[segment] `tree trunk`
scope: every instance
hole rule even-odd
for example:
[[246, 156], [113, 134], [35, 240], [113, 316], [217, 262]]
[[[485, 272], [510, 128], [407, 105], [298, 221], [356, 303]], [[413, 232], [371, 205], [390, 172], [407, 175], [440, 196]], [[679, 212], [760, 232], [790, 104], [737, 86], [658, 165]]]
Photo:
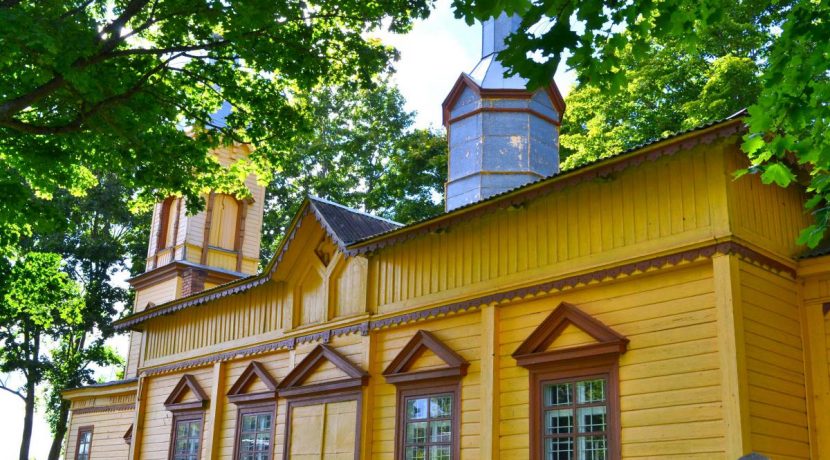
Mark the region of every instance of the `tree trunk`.
[[59, 459], [64, 438], [68, 428], [67, 424], [70, 405], [68, 401], [61, 401], [59, 417], [53, 439], [48, 458], [48, 460], [57, 460]]
[[26, 374], [26, 383], [25, 412], [22, 438], [21, 443], [19, 460], [29, 460], [29, 452], [32, 433], [35, 402], [35, 393], [38, 376], [37, 361], [39, 358], [39, 334], [34, 332], [32, 352], [28, 367]]
[[25, 405], [25, 412], [19, 460], [29, 460], [29, 451], [32, 433], [35, 402], [35, 374], [30, 370], [27, 375]]

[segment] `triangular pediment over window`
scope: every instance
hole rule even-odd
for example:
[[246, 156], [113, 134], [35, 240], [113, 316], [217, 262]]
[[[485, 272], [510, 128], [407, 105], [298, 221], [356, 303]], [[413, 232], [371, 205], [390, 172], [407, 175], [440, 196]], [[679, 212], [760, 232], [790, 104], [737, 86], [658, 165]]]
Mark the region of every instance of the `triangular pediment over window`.
[[[227, 395], [229, 402], [236, 403], [269, 400], [275, 400], [277, 392], [277, 382], [268, 372], [260, 362], [252, 361], [237, 379], [231, 387]], [[251, 391], [258, 381], [261, 385], [258, 391]]]
[[[428, 331], [419, 330], [392, 361], [387, 367], [383, 374], [387, 382], [393, 384], [416, 381], [422, 381], [430, 379], [453, 378], [463, 377], [466, 373], [469, 363]], [[442, 366], [429, 368], [422, 370], [413, 369], [415, 363], [427, 352], [431, 352], [445, 364]]]
[[[357, 390], [368, 383], [369, 374], [351, 362], [328, 345], [321, 344], [316, 347], [285, 377], [278, 387], [280, 396], [288, 398], [300, 396], [307, 396], [325, 393], [339, 392]], [[344, 374], [343, 378], [325, 381], [318, 383], [306, 383], [316, 370], [326, 364], [328, 362]]]
[[193, 375], [185, 374], [179, 381], [164, 403], [166, 409], [172, 411], [180, 410], [201, 409], [205, 407], [209, 401], [208, 397]]
[[[520, 366], [526, 367], [554, 362], [605, 355], [622, 354], [627, 350], [628, 339], [573, 305], [563, 302], [539, 325], [517, 349], [512, 355]], [[550, 348], [566, 330], [570, 332], [580, 332], [594, 340], [589, 343], [581, 339], [576, 345], [560, 348]]]

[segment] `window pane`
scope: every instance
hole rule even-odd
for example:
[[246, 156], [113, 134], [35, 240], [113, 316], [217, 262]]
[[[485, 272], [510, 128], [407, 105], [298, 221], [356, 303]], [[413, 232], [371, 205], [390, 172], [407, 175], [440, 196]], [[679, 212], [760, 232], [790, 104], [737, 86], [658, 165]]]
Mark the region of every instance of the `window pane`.
[[449, 445], [442, 445], [438, 446], [430, 446], [430, 460], [451, 460], [451, 453], [450, 455], [451, 448]]
[[426, 456], [426, 448], [422, 446], [413, 446], [411, 447], [407, 447], [405, 451], [405, 460], [425, 460]]
[[452, 424], [451, 420], [444, 420], [442, 421], [435, 421], [430, 423], [430, 442], [447, 443], [451, 442], [452, 438]]
[[255, 434], [250, 433], [248, 434], [242, 434], [240, 442], [240, 450], [244, 452], [251, 452], [254, 450], [254, 446]]
[[243, 427], [243, 431], [254, 431], [256, 428], [256, 415], [243, 415], [243, 422], [242, 420]]
[[270, 446], [270, 437], [271, 439], [270, 433], [261, 433], [256, 434], [256, 451], [267, 451]]
[[427, 398], [421, 398], [419, 399], [411, 399], [407, 400], [407, 419], [423, 419], [427, 418], [428, 414], [427, 409]]
[[569, 433], [573, 432], [573, 413], [572, 409], [563, 409], [559, 410], [553, 410], [545, 411], [545, 434], [556, 434]]
[[577, 383], [577, 402], [580, 404], [606, 401], [605, 400], [605, 381], [602, 379], [583, 381]]
[[260, 431], [266, 430], [270, 430], [271, 424], [271, 414], [262, 414], [258, 416], [258, 422], [257, 429]]
[[557, 439], [545, 439], [545, 460], [571, 460], [574, 458], [573, 451], [573, 440], [570, 438], [561, 438]]
[[190, 431], [189, 436], [192, 437], [200, 437], [201, 426], [201, 422], [196, 421], [192, 422], [191, 422], [189, 427]]
[[598, 432], [605, 431], [606, 427], [606, 406], [598, 406], [596, 407], [578, 408], [579, 426], [579, 432]]
[[603, 436], [590, 436], [586, 437], [579, 437], [578, 442], [579, 458], [586, 460], [606, 460], [607, 456], [607, 447], [606, 438]]
[[413, 422], [407, 424], [406, 429], [406, 443], [425, 443], [427, 436], [427, 422]]
[[432, 418], [448, 417], [451, 416], [452, 406], [452, 396], [441, 396], [439, 397], [434, 397], [430, 398], [430, 412], [429, 416]]
[[545, 385], [543, 388], [545, 406], [568, 405], [572, 404], [572, 384], [568, 383], [556, 384]]

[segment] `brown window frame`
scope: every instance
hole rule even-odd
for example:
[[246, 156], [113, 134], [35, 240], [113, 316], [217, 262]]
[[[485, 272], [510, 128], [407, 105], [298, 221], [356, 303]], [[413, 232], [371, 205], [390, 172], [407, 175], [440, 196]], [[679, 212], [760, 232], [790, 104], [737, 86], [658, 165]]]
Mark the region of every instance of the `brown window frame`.
[[244, 415], [255, 414], [262, 414], [267, 413], [271, 415], [271, 438], [267, 455], [268, 459], [273, 457], [276, 439], [277, 411], [277, 400], [265, 403], [261, 402], [239, 402], [235, 404], [238, 406], [234, 440], [233, 460], [239, 460], [242, 456], [241, 452], [242, 420]]
[[90, 433], [89, 442], [89, 446], [87, 452], [87, 460], [91, 459], [92, 444], [94, 435], [94, 425], [86, 425], [78, 427], [77, 433], [76, 446], [74, 459], [79, 460], [81, 441], [81, 437], [83, 433]]
[[[156, 252], [157, 253], [168, 248], [167, 233], [167, 228], [169, 224], [173, 205], [176, 200], [176, 197], [167, 197], [162, 203], [159, 219], [159, 224], [157, 237]], [[179, 219], [177, 215], [175, 219]]]
[[199, 448], [197, 452], [197, 459], [201, 459], [201, 455], [203, 447], [202, 440], [204, 433], [204, 410], [182, 410], [180, 411], [171, 411], [173, 414], [172, 424], [168, 457], [171, 460], [175, 460], [175, 450], [177, 438], [177, 426], [179, 422], [198, 420], [200, 424], [199, 435]]
[[[451, 379], [440, 381], [411, 382], [397, 384], [396, 420], [395, 441], [395, 460], [404, 460], [406, 447], [406, 424], [407, 420], [406, 407], [406, 401], [410, 399], [451, 394], [453, 399], [451, 418], [451, 454], [453, 460], [460, 460], [461, 448], [460, 442], [461, 412], [461, 378]], [[427, 449], [432, 443], [425, 443]]]
[[[545, 405], [543, 400], [544, 396], [542, 389], [545, 384], [572, 382], [584, 380], [603, 378], [606, 382], [606, 415], [607, 459], [616, 460], [621, 458], [620, 434], [619, 375], [618, 357], [605, 355], [571, 362], [558, 363], [552, 367], [542, 366], [530, 368], [530, 458], [542, 460], [544, 456], [545, 429], [544, 422]], [[576, 420], [576, 411], [573, 418]], [[577, 437], [575, 432], [573, 439]]]

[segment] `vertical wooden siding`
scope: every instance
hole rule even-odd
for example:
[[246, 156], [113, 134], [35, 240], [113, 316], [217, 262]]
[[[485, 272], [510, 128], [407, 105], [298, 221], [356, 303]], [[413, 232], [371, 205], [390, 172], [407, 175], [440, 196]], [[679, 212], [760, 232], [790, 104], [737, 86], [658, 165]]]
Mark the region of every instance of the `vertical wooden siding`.
[[528, 371], [517, 366], [511, 355], [519, 345], [560, 302], [566, 301], [573, 304], [630, 339], [628, 350], [620, 359], [620, 401], [622, 424], [622, 452], [624, 458], [658, 458], [708, 459], [723, 455], [724, 427], [721, 406], [721, 376], [718, 360], [714, 289], [710, 264], [699, 264], [686, 268], [663, 272], [644, 278], [566, 292], [554, 296], [504, 308], [501, 313], [500, 334], [500, 413], [501, 457], [511, 459], [528, 459], [529, 400]]
[[[729, 201], [731, 228], [734, 234], [748, 241], [785, 257], [797, 256], [805, 247], [794, 244], [801, 229], [810, 224], [810, 218], [803, 208], [804, 194], [799, 186], [793, 185], [786, 189], [773, 185], [762, 185], [759, 175], [749, 174], [728, 182], [730, 199]], [[747, 157], [737, 152], [727, 155], [728, 172], [748, 167]]]
[[711, 204], [715, 196], [724, 194], [722, 152], [703, 145], [690, 152], [643, 164], [603, 180], [579, 184], [528, 202], [524, 207], [487, 214], [453, 226], [447, 232], [423, 236], [384, 249], [371, 259], [369, 277], [374, 288], [370, 295], [370, 306], [383, 313], [398, 309], [415, 299], [459, 289], [485, 289], [513, 275], [558, 267], [570, 272], [579, 262], [588, 266], [618, 260], [621, 256], [638, 257], [645, 251], [666, 250], [678, 244], [699, 241], [711, 234], [710, 227], [718, 212]]

